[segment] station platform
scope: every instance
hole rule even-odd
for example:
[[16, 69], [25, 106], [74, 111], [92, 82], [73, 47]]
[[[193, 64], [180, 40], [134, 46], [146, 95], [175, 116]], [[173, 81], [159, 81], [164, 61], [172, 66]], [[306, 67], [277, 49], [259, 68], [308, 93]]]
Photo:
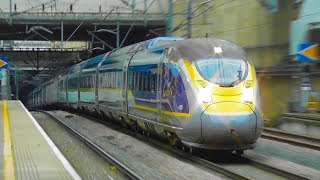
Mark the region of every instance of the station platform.
[[0, 101], [0, 134], [1, 132], [0, 141], [0, 175], [1, 175], [0, 179], [57, 179], [81, 179], [77, 173], [48, 136], [20, 101]]

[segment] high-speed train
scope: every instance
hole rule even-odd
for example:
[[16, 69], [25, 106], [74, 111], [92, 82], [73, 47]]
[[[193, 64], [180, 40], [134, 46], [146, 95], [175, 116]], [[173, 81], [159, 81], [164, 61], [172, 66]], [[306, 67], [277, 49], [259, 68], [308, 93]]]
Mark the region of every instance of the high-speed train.
[[221, 150], [235, 150], [241, 154], [244, 150], [254, 148], [257, 140], [261, 134], [263, 123], [259, 90], [254, 67], [249, 62], [245, 52], [234, 43], [224, 40], [212, 38], [185, 39], [172, 37], [159, 37], [122, 48], [94, 57], [73, 66], [31, 92], [28, 96], [28, 104], [30, 108], [40, 108], [50, 105], [72, 108], [78, 110], [92, 112], [134, 128], [143, 130], [144, 132], [167, 136], [172, 144], [182, 143], [185, 148], [199, 148]]

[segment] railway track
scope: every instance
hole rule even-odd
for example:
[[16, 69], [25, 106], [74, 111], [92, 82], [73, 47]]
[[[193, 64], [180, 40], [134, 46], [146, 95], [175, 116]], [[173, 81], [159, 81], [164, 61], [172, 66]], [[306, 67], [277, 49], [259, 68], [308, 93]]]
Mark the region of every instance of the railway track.
[[273, 140], [290, 144], [297, 146], [304, 147], [320, 151], [320, 139], [318, 138], [308, 136], [300, 135], [295, 134], [271, 128], [264, 128], [263, 132], [261, 136], [263, 138]]
[[308, 125], [315, 126], [319, 127], [320, 125], [320, 116], [316, 114], [308, 114], [290, 113], [284, 113], [281, 118], [281, 122], [285, 122], [302, 123]]
[[120, 162], [102, 149], [96, 145], [80, 133], [76, 130], [72, 128], [65, 123], [62, 120], [51, 113], [46, 111], [38, 111], [47, 115], [51, 118], [53, 119], [65, 128], [74, 135], [81, 140], [89, 147], [93, 150], [105, 160], [109, 162], [115, 166], [122, 172], [127, 175], [130, 179], [139, 180], [143, 179], [142, 178], [134, 172]]
[[[195, 150], [193, 154], [187, 153], [180, 149], [174, 148], [165, 143], [150, 137], [135, 133], [125, 128], [121, 128], [115, 124], [81, 114], [76, 114], [91, 120], [96, 121], [105, 125], [112, 128], [134, 137], [147, 143], [154, 147], [168, 151], [173, 155], [181, 158], [186, 159], [211, 171], [218, 172], [230, 178], [235, 179], [247, 180], [250, 179], [260, 179], [257, 177], [262, 177], [266, 179], [309, 179], [303, 176], [274, 167], [252, 159], [249, 157], [244, 155], [242, 156], [238, 156], [229, 152], [228, 154], [230, 161], [228, 162], [223, 161], [223, 162], [212, 160], [209, 155], [207, 157], [199, 155]], [[64, 126], [71, 131], [80, 135], [83, 139], [87, 139], [75, 130], [71, 128], [49, 112], [44, 112], [51, 117], [55, 119]], [[95, 146], [96, 150], [97, 148], [99, 154], [104, 151], [95, 145], [93, 143], [91, 146]], [[137, 179], [133, 175], [129, 175], [129, 177], [133, 177], [133, 179]], [[129, 168], [125, 168], [125, 172], [128, 170], [130, 174]], [[118, 168], [121, 169], [121, 166]], [[104, 155], [101, 156], [104, 157]]]

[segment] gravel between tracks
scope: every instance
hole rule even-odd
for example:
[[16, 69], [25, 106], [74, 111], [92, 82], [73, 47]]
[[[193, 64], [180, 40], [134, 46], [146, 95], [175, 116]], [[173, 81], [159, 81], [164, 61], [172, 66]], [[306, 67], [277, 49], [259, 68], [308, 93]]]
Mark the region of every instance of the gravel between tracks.
[[178, 159], [172, 156], [169, 151], [161, 150], [155, 148], [147, 144], [132, 137], [114, 130], [96, 122], [91, 121], [87, 119], [77, 115], [67, 118], [65, 116], [70, 114], [63, 111], [53, 111], [55, 116], [60, 118], [71, 127], [79, 131], [93, 142], [105, 150], [121, 162], [129, 167], [145, 179], [217, 179], [226, 178], [226, 177], [218, 173], [209, 172], [197, 165], [184, 159]]
[[65, 129], [61, 127], [61, 125], [54, 121], [48, 116], [42, 113], [34, 112], [32, 114], [41, 126], [46, 132], [60, 150], [72, 165], [78, 173], [83, 179], [126, 179], [127, 176], [116, 170], [113, 165], [106, 162], [98, 155], [88, 147], [80, 140], [74, 136]]
[[253, 152], [278, 159], [281, 159], [285, 161], [290, 161], [296, 164], [295, 166], [288, 164], [288, 167], [292, 167], [291, 170], [298, 165], [302, 165], [300, 167], [301, 167], [305, 166], [310, 168], [303, 169], [299, 168], [299, 171], [303, 171], [304, 173], [308, 173], [312, 174], [317, 173], [320, 178], [320, 152], [312, 149], [300, 147], [284, 143], [266, 139], [262, 138], [259, 138], [257, 144], [256, 148], [252, 150], [246, 151], [246, 154], [253, 151]]

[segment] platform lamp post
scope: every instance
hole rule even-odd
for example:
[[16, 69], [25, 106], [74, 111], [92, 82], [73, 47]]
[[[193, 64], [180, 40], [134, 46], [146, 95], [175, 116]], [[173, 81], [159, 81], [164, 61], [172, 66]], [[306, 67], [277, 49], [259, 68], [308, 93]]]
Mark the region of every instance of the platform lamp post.
[[116, 37], [116, 47], [119, 48], [120, 46], [120, 15], [119, 8], [118, 5], [116, 8], [117, 16], [116, 20], [117, 19], [116, 21], [117, 23], [117, 27], [116, 34], [117, 32]]

